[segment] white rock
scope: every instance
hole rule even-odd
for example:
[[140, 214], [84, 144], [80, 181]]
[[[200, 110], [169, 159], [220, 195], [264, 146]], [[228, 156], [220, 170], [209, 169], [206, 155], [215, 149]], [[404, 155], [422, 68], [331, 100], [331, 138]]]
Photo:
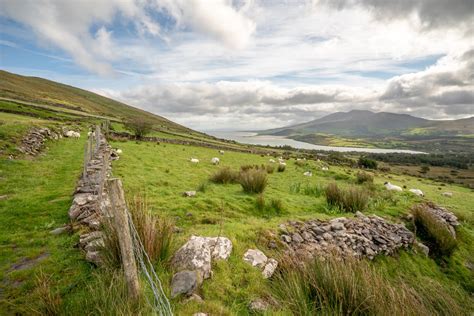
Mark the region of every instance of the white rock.
[[190, 161], [192, 163], [199, 163], [199, 159], [195, 158], [191, 158]]
[[306, 171], [306, 173], [305, 171], [303, 175], [306, 176], [311, 177], [312, 176], [312, 172], [310, 171]]
[[453, 195], [453, 193], [451, 192], [443, 192], [442, 195], [446, 197], [452, 197]]
[[117, 149], [116, 152], [118, 154], [122, 154], [123, 151], [121, 149]]
[[244, 255], [243, 260], [248, 263], [255, 267], [255, 266], [260, 268], [263, 269], [268, 260], [268, 259], [264, 253], [257, 249], [248, 249]]
[[320, 170], [324, 171], [328, 171], [328, 167], [324, 166], [320, 168], [322, 169]]
[[265, 278], [269, 278], [272, 276], [276, 269], [278, 265], [278, 263], [275, 259], [271, 258], [269, 258], [262, 272], [263, 277]]
[[183, 191], [183, 196], [188, 197], [194, 197], [196, 195], [196, 191], [185, 191], [184, 193]]
[[271, 163], [275, 163], [275, 160], [273, 159], [269, 159], [270, 164]]

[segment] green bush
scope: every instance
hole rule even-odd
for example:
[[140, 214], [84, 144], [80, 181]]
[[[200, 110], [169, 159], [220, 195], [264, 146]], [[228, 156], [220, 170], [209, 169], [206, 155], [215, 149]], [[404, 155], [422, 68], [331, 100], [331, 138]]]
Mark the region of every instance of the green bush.
[[363, 168], [370, 169], [377, 169], [377, 163], [375, 160], [368, 158], [364, 156], [361, 156], [358, 161], [358, 165]]
[[279, 164], [277, 168], [277, 171], [280, 172], [284, 172], [286, 168], [286, 165], [282, 164]]
[[358, 172], [356, 176], [356, 181], [358, 184], [367, 183], [373, 183], [373, 175], [369, 174], [371, 173], [363, 172]]
[[441, 256], [450, 256], [457, 246], [457, 240], [451, 233], [446, 223], [443, 222], [436, 217], [432, 212], [428, 211], [425, 205], [417, 205], [412, 208], [412, 212], [415, 224], [422, 238], [427, 240], [431, 246], [430, 250], [434, 253]]
[[267, 175], [266, 171], [251, 169], [245, 171], [241, 171], [239, 175], [239, 181], [245, 193], [262, 193], [264, 190], [268, 183]]
[[333, 208], [337, 208], [345, 212], [351, 212], [362, 211], [366, 209], [368, 202], [369, 196], [364, 190], [357, 188], [352, 187], [344, 190], [339, 188], [336, 183], [330, 183], [325, 190], [326, 200], [329, 207]]
[[232, 170], [228, 167], [223, 167], [211, 176], [210, 181], [212, 182], [221, 184], [236, 183], [238, 179], [238, 173]]

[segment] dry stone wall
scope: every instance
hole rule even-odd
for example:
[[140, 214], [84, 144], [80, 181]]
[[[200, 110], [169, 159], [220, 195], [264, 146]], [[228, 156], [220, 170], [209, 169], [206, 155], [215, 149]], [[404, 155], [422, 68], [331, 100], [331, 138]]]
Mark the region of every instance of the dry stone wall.
[[43, 128], [33, 127], [23, 138], [21, 144], [18, 148], [19, 151], [25, 154], [35, 156], [39, 154], [43, 148], [46, 141], [50, 139], [56, 140], [62, 137], [62, 133], [52, 130], [48, 128]]

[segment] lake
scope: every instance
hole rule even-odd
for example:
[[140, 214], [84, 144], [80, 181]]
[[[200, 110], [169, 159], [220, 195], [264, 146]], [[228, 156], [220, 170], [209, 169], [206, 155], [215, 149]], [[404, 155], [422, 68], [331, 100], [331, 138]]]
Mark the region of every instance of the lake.
[[367, 148], [341, 147], [317, 145], [298, 141], [281, 136], [265, 135], [259, 135], [253, 132], [245, 132], [235, 131], [231, 132], [217, 131], [207, 131], [206, 133], [213, 136], [224, 139], [233, 140], [245, 144], [259, 145], [282, 146], [287, 145], [293, 147], [293, 148], [306, 149], [343, 152], [351, 152], [384, 153], [401, 153], [418, 154], [423, 153], [415, 151], [398, 149], [389, 149]]

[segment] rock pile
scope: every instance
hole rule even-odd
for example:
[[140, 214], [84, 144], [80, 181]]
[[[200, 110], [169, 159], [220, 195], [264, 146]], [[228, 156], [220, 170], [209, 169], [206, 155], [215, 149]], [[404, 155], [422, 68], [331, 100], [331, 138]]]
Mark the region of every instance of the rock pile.
[[192, 295], [195, 290], [201, 285], [203, 280], [212, 276], [211, 265], [211, 260], [225, 260], [230, 256], [233, 247], [231, 241], [225, 237], [208, 237], [192, 236], [175, 254], [172, 260], [172, 266], [177, 272], [173, 277], [171, 286], [172, 288], [172, 298], [182, 294], [188, 296]]
[[89, 161], [85, 169], [85, 173], [79, 182], [74, 195], [73, 202], [68, 212], [71, 220], [75, 221], [88, 228], [90, 232], [81, 235], [79, 244], [86, 252], [86, 259], [91, 262], [96, 264], [100, 264], [99, 250], [104, 243], [103, 238], [103, 234], [99, 231], [102, 217], [107, 212], [107, 208], [110, 204], [105, 186], [105, 182], [110, 172], [111, 168], [110, 161], [114, 157], [111, 157], [111, 149], [105, 138], [105, 136], [101, 134], [99, 138], [99, 144], [93, 152], [92, 158]]
[[267, 257], [264, 253], [257, 249], [248, 249], [244, 255], [243, 258], [244, 261], [252, 265], [252, 266], [260, 268], [262, 270], [262, 274], [264, 278], [269, 278], [272, 276], [278, 265], [278, 263], [275, 259], [271, 258], [267, 258]]
[[325, 255], [329, 253], [335, 253], [344, 256], [353, 256], [359, 258], [365, 257], [371, 259], [380, 254], [391, 254], [400, 248], [406, 248], [412, 245], [414, 241], [414, 235], [404, 225], [389, 223], [376, 215], [366, 216], [357, 211], [356, 218], [350, 219], [343, 217], [333, 219], [329, 221], [310, 220], [306, 222], [289, 222], [288, 225], [280, 225], [281, 232], [281, 239], [288, 247], [288, 251], [293, 254], [303, 258], [310, 258], [316, 255]]
[[421, 206], [427, 211], [434, 215], [439, 221], [445, 223], [452, 235], [456, 238], [456, 235], [455, 228], [460, 225], [460, 224], [457, 217], [451, 212], [445, 208], [436, 205], [432, 203], [426, 203]]
[[33, 128], [23, 137], [22, 142], [18, 149], [20, 152], [34, 156], [40, 153], [43, 147], [46, 140], [51, 139], [57, 139], [62, 138], [62, 135], [48, 128], [37, 128]]

